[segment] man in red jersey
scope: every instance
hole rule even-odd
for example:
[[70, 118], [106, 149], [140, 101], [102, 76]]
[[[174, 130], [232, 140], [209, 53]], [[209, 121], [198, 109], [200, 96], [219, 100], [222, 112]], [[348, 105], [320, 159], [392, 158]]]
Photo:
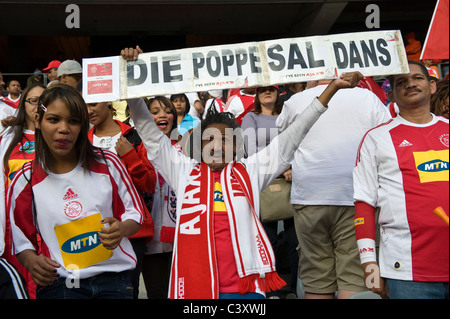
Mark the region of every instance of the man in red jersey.
[[[365, 274], [365, 285], [374, 292], [392, 299], [423, 299], [427, 298], [440, 299], [448, 298], [449, 278], [449, 226], [432, 212], [438, 207], [442, 207], [448, 215], [449, 208], [449, 120], [430, 113], [430, 99], [436, 88], [436, 83], [429, 76], [424, 66], [417, 62], [409, 61], [410, 73], [391, 76], [390, 81], [392, 88], [388, 97], [399, 106], [399, 113], [397, 117], [369, 131], [361, 142], [354, 171], [355, 230], [361, 261]], [[380, 227], [380, 248], [378, 257], [375, 247], [375, 207], [380, 207], [379, 223]]]

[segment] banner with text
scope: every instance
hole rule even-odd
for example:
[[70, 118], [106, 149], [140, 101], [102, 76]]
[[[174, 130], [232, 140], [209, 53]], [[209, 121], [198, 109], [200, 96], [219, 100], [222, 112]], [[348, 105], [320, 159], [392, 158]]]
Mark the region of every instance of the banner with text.
[[162, 95], [223, 89], [262, 86], [336, 78], [344, 72], [359, 71], [365, 76], [373, 76], [409, 73], [405, 49], [400, 31], [376, 31], [284, 39], [184, 49], [140, 54], [137, 61], [128, 62], [119, 56], [83, 59], [83, 96], [87, 103], [157, 95]]

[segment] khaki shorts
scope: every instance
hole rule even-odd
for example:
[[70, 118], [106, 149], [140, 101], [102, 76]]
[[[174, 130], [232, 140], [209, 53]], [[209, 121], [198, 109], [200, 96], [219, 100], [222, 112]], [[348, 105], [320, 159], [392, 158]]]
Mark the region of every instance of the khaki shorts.
[[300, 248], [299, 271], [299, 276], [302, 280], [303, 288], [306, 292], [318, 294], [330, 294], [340, 290], [346, 290], [359, 292], [367, 290], [364, 284], [363, 272], [360, 261], [354, 230], [354, 207], [344, 206], [316, 206], [294, 205], [295, 210], [294, 219]]

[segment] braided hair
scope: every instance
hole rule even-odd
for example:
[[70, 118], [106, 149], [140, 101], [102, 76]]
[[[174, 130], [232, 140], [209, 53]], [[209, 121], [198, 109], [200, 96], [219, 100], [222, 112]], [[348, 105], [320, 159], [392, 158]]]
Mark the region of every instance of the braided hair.
[[215, 124], [224, 124], [233, 130], [233, 142], [236, 146], [236, 152], [234, 155], [234, 160], [244, 157], [244, 152], [243, 133], [241, 127], [236, 120], [235, 116], [229, 112], [221, 112], [214, 107], [208, 109], [205, 119], [196, 127], [185, 134], [182, 139], [182, 148], [184, 154], [200, 162], [202, 161], [202, 138], [204, 137], [204, 133], [207, 128]]

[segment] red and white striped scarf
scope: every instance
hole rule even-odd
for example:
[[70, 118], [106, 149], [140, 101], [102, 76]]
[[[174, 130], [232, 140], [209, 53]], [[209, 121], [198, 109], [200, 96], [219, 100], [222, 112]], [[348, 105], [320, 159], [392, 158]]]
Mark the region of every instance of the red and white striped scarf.
[[[176, 231], [169, 297], [173, 299], [214, 299], [219, 297], [218, 269], [216, 258], [213, 222], [214, 218], [214, 178], [213, 173], [206, 163], [202, 162], [192, 170], [185, 190], [180, 213]], [[275, 257], [270, 243], [254, 208], [254, 199], [249, 176], [243, 164], [237, 163], [231, 163], [225, 167], [221, 175], [222, 190], [230, 224], [231, 237], [240, 283], [239, 293], [254, 292], [257, 284], [259, 289], [266, 292], [280, 289], [286, 284], [277, 274], [275, 268]]]

